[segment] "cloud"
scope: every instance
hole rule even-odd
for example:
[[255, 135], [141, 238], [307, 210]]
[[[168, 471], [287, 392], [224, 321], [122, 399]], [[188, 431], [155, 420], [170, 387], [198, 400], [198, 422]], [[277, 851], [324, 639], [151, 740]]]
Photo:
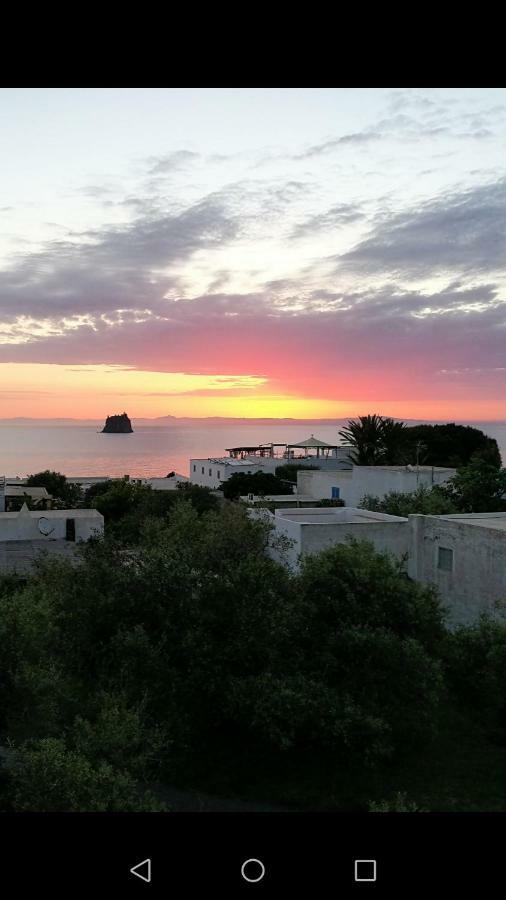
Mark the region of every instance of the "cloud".
[[70, 235], [70, 239], [49, 242], [41, 252], [18, 256], [10, 268], [0, 271], [0, 320], [10, 323], [22, 316], [58, 320], [63, 317], [97, 315], [119, 310], [153, 310], [163, 305], [164, 294], [179, 283], [177, 275], [167, 273], [170, 268], [189, 260], [197, 251], [221, 246], [233, 240], [240, 230], [240, 218], [228, 209], [226, 195], [219, 192], [208, 196], [179, 213], [171, 214], [154, 213], [138, 216], [132, 224], [108, 226]]
[[163, 156], [148, 158], [148, 174], [154, 176], [169, 174], [184, 167], [185, 167], [201, 158], [200, 154], [195, 152], [182, 149], [184, 150], [175, 151]]
[[[503, 367], [506, 306], [496, 285], [486, 283], [472, 289], [460, 285], [432, 294], [406, 290], [394, 283], [377, 290], [308, 296], [301, 311], [291, 312], [291, 303], [301, 297], [286, 296], [283, 303], [274, 306], [270, 293], [205, 295], [169, 302], [165, 317], [153, 317], [141, 323], [103, 324], [95, 330], [86, 325], [64, 335], [43, 337], [30, 344], [4, 346], [1, 354], [5, 362], [54, 362], [77, 365], [101, 364], [131, 366], [141, 370], [205, 375], [252, 376], [268, 379], [264, 391], [332, 399], [417, 398], [440, 390], [462, 392], [462, 378], [452, 383], [440, 370], [465, 368], [471, 359], [476, 367]], [[482, 399], [479, 386], [471, 378], [465, 383], [466, 397]], [[224, 383], [217, 391], [235, 390], [237, 385]], [[502, 378], [506, 388], [506, 373], [495, 373], [495, 383]]]
[[319, 144], [314, 145], [302, 153], [291, 157], [294, 159], [301, 160], [324, 154], [344, 146], [363, 145], [380, 140], [383, 136], [380, 132], [371, 130], [364, 130], [366, 131], [346, 134]]
[[338, 259], [338, 270], [346, 269], [370, 275], [387, 273], [400, 277], [426, 277], [437, 272], [476, 274], [505, 272], [506, 268], [504, 249], [506, 242], [506, 178], [496, 182], [441, 196], [414, 209], [392, 215], [382, 220], [369, 237], [361, 241], [355, 248]]
[[359, 204], [349, 203], [341, 203], [332, 207], [324, 213], [312, 216], [294, 227], [290, 236], [295, 239], [308, 236], [325, 229], [332, 229], [345, 226], [351, 224], [364, 218], [364, 214]]

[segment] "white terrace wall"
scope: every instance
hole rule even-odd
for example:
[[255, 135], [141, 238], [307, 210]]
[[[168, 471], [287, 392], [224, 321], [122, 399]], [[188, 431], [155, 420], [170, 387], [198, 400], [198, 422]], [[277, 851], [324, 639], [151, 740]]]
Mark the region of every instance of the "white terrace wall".
[[21, 515], [13, 513], [5, 513], [0, 516], [0, 542], [6, 541], [41, 540], [66, 540], [66, 520], [74, 518], [75, 524], [75, 533], [76, 541], [89, 539], [92, 535], [104, 533], [104, 520], [100, 514], [88, 516], [72, 515], [72, 513], [85, 511], [74, 511], [70, 510], [66, 516], [62, 510], [57, 517], [53, 515], [47, 516], [39, 514], [35, 515]]
[[[448, 612], [450, 625], [466, 624], [476, 621], [482, 612], [494, 613], [494, 603], [499, 600], [506, 600], [506, 530], [482, 527], [455, 518], [415, 515], [410, 515], [411, 545], [408, 573], [415, 580], [436, 585]], [[453, 551], [452, 570], [448, 572], [438, 567], [439, 547]]]
[[[276, 511], [274, 518], [277, 533], [285, 535], [292, 542], [292, 546], [286, 551], [286, 562], [292, 568], [297, 568], [299, 555], [317, 553], [328, 547], [345, 542], [350, 538], [370, 541], [379, 552], [387, 552], [399, 559], [406, 556], [409, 550], [410, 533], [408, 520], [395, 517], [388, 521], [379, 518], [375, 521], [371, 518], [360, 522], [352, 521], [356, 516], [357, 510], [340, 509], [332, 510], [334, 522], [325, 521], [329, 516], [329, 509], [311, 509], [311, 522], [300, 522], [290, 516], [287, 510]], [[317, 521], [321, 517], [323, 521]]]

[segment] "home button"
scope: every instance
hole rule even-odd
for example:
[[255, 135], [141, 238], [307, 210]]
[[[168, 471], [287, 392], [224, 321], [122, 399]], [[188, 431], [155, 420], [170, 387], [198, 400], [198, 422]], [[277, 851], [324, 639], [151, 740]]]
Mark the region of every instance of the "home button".
[[256, 883], [261, 881], [265, 874], [265, 866], [259, 859], [251, 858], [243, 863], [241, 867], [241, 874], [244, 880], [250, 883]]

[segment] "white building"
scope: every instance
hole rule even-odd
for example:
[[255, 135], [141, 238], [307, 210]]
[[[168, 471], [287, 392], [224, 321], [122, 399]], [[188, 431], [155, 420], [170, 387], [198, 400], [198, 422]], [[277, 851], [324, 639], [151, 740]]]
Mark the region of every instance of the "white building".
[[83, 509], [30, 511], [25, 504], [18, 512], [0, 512], [0, 542], [21, 541], [30, 541], [34, 540], [49, 542], [60, 540], [76, 542], [86, 540], [93, 536], [102, 534], [104, 530], [104, 518], [96, 509]]
[[290, 546], [281, 554], [276, 550], [271, 551], [273, 556], [294, 569], [298, 567], [300, 556], [312, 553], [317, 553], [326, 548], [346, 541], [350, 538], [370, 541], [378, 551], [387, 552], [400, 559], [409, 553], [410, 532], [408, 519], [349, 507], [314, 507], [303, 509], [276, 509], [273, 516], [266, 511], [250, 511], [253, 516], [266, 515], [275, 527], [273, 538], [282, 536], [288, 539]]
[[66, 476], [67, 483], [80, 487], [83, 492], [86, 492], [92, 486], [106, 482], [110, 480], [110, 476]]
[[232, 447], [227, 449], [228, 456], [190, 459], [190, 482], [213, 489], [218, 489], [221, 483], [238, 471], [248, 474], [253, 474], [260, 471], [275, 474], [277, 467], [289, 464], [294, 464], [316, 467], [321, 470], [348, 470], [352, 465], [349, 459], [350, 448], [346, 446], [331, 445], [312, 436], [298, 444], [272, 443], [257, 445]]
[[410, 515], [410, 547], [408, 574], [415, 580], [436, 585], [443, 602], [447, 606], [450, 624], [465, 624], [475, 621], [482, 612], [494, 613], [494, 604], [498, 601], [506, 601], [506, 513], [480, 513], [433, 516]]
[[48, 554], [52, 557], [72, 559], [75, 555], [77, 543], [102, 534], [104, 529], [104, 518], [96, 509], [30, 511], [25, 504], [19, 512], [0, 512], [0, 572], [9, 572], [21, 574], [29, 573], [33, 565], [42, 554]]
[[455, 474], [456, 470], [452, 468], [421, 466], [354, 466], [348, 470], [321, 471], [301, 470], [297, 473], [297, 492], [318, 499], [342, 499], [348, 507], [358, 507], [365, 495], [373, 495], [381, 498], [391, 491], [400, 492], [413, 492], [422, 485], [429, 488], [437, 484], [442, 484]]
[[274, 475], [276, 468], [283, 463], [278, 459], [253, 457], [255, 458], [236, 459], [228, 457], [215, 457], [217, 458], [190, 459], [190, 481], [195, 484], [215, 490], [219, 488], [222, 482], [228, 480], [232, 474], [239, 472], [246, 474], [254, 474], [258, 472], [270, 472]]
[[176, 473], [172, 476], [135, 479], [131, 479], [129, 480], [149, 487], [153, 490], [162, 491], [175, 491], [180, 483], [189, 483], [189, 477]]

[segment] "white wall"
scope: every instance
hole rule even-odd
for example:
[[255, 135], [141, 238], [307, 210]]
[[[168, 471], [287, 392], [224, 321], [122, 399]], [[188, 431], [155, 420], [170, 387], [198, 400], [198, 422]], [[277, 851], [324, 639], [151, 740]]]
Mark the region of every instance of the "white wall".
[[[346, 542], [349, 538], [370, 541], [379, 552], [387, 552], [399, 559], [409, 553], [410, 533], [408, 520], [397, 517], [372, 519], [362, 522], [354, 522], [353, 519], [359, 511], [347, 509], [332, 509], [333, 522], [328, 522], [330, 509], [310, 509], [311, 522], [297, 521], [297, 515], [291, 516], [290, 511], [300, 515], [302, 511], [277, 510], [273, 520], [278, 534], [282, 534], [292, 542], [292, 546], [286, 552], [286, 561], [290, 567], [297, 568], [299, 555], [318, 553], [325, 548]], [[274, 556], [280, 561], [285, 561], [275, 552]], [[324, 521], [318, 522], [320, 516]]]
[[[219, 488], [220, 484], [228, 479], [234, 473], [252, 474], [262, 471], [274, 471], [273, 460], [261, 459], [252, 462], [246, 461], [240, 465], [227, 457], [223, 460], [219, 459], [190, 459], [190, 481], [194, 484], [207, 487], [214, 490]], [[275, 465], [279, 465], [278, 461]]]
[[402, 492], [412, 492], [422, 485], [430, 488], [434, 484], [441, 484], [455, 473], [454, 469], [420, 471], [394, 470], [388, 467], [374, 466], [354, 466], [351, 471], [297, 472], [297, 491], [318, 499], [330, 499], [332, 495], [332, 487], [340, 487], [340, 497], [349, 506], [357, 508], [366, 494], [382, 497], [391, 491]]
[[63, 510], [58, 512], [58, 516], [40, 514], [32, 515], [9, 513], [0, 514], [0, 541], [31, 540], [66, 540], [66, 520], [74, 518], [75, 524], [76, 541], [87, 540], [94, 534], [102, 534], [104, 529], [104, 519], [100, 514], [94, 515], [95, 511], [90, 511], [91, 515], [81, 515], [85, 510]]
[[[494, 603], [498, 600], [506, 600], [506, 531], [467, 523], [460, 518], [410, 515], [411, 545], [408, 573], [415, 580], [435, 585], [439, 590], [443, 603], [447, 606], [450, 624], [466, 624], [477, 620], [481, 612], [494, 612]], [[438, 547], [443, 547], [453, 551], [453, 570], [449, 572], [438, 568]]]

